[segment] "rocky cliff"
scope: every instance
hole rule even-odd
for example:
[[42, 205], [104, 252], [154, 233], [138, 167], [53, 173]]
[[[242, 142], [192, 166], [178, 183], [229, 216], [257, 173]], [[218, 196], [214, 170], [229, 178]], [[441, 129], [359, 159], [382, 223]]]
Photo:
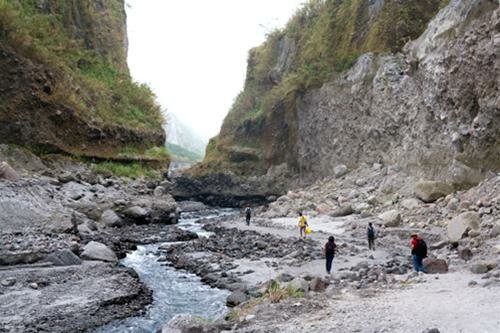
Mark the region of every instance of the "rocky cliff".
[[126, 18], [123, 0], [101, 1], [5, 0], [0, 2], [0, 113], [0, 142], [20, 144], [44, 152], [64, 152], [90, 157], [117, 158], [124, 149], [140, 153], [154, 146], [163, 146], [166, 137], [162, 127], [163, 118], [151, 92], [147, 87], [134, 83], [129, 76], [126, 59], [127, 51]]
[[355, 167], [368, 163], [398, 164], [417, 175], [449, 180], [459, 186], [476, 183], [487, 170], [500, 171], [500, 120], [498, 90], [498, 53], [499, 15], [498, 2], [489, 0], [441, 1], [327, 1], [309, 1], [293, 18], [284, 30], [273, 33], [264, 44], [250, 51], [245, 88], [236, 100], [224, 122], [220, 134], [209, 143], [204, 163], [193, 170], [193, 174], [204, 175], [228, 169], [239, 175], [261, 175], [277, 169], [299, 176], [292, 178], [313, 179], [331, 175], [334, 167], [340, 164]]

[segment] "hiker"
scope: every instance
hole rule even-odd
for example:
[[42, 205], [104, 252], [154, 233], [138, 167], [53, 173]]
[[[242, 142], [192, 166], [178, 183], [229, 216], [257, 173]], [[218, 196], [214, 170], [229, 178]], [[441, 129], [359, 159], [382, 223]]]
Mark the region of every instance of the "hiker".
[[301, 213], [303, 212], [299, 212], [299, 218], [298, 225], [300, 234], [300, 238], [305, 238], [306, 236], [306, 228], [308, 225], [306, 217]]
[[411, 236], [410, 246], [411, 250], [413, 266], [416, 272], [424, 272], [423, 261], [424, 258], [427, 257], [427, 246], [424, 240], [419, 237], [417, 233], [412, 233]]
[[250, 225], [251, 215], [252, 212], [250, 206], [247, 205], [245, 211], [246, 219], [246, 223], [248, 227]]
[[325, 244], [324, 248], [324, 252], [326, 260], [326, 270], [327, 274], [331, 274], [332, 264], [335, 255], [336, 247], [335, 240], [334, 236], [330, 236], [327, 243]]
[[367, 227], [367, 232], [368, 246], [370, 250], [375, 250], [374, 239], [375, 241], [375, 230], [373, 226], [372, 222], [369, 222], [368, 229]]

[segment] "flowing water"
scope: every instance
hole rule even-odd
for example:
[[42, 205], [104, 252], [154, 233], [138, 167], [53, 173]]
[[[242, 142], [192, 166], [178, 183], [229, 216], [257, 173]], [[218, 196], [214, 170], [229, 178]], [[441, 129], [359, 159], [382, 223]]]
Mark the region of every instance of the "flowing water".
[[[120, 333], [124, 332], [145, 333], [154, 333], [177, 314], [191, 314], [210, 319], [215, 319], [225, 314], [227, 310], [225, 302], [229, 292], [212, 288], [202, 283], [197, 276], [162, 265], [155, 254], [160, 244], [139, 246], [137, 250], [129, 254], [122, 260], [122, 264], [133, 269], [139, 274], [141, 281], [153, 290], [153, 302], [149, 307], [145, 315], [138, 317], [131, 317], [121, 320], [117, 320], [97, 329], [94, 333]], [[201, 218], [194, 215], [187, 214], [179, 223], [179, 227], [198, 233], [200, 237], [209, 236], [209, 233], [205, 232], [197, 222]], [[215, 211], [204, 218], [231, 214], [230, 210]]]

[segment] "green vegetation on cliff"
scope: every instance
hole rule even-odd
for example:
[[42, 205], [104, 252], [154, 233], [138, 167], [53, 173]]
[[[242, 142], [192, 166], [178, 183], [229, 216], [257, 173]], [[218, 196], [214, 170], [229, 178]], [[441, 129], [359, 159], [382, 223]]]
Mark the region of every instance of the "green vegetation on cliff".
[[427, 23], [448, 0], [410, 0], [406, 1], [388, 0], [310, 0], [293, 16], [284, 29], [271, 33], [263, 44], [249, 51], [247, 74], [244, 90], [239, 94], [224, 122], [219, 136], [211, 140], [207, 149], [207, 155], [201, 168], [214, 169], [223, 166], [244, 174], [266, 171], [269, 166], [286, 162], [289, 166], [294, 167], [296, 158], [295, 143], [298, 133], [296, 114], [296, 109], [301, 96], [309, 90], [319, 87], [324, 83], [335, 78], [341, 72], [351, 67], [360, 55], [367, 52], [383, 53], [400, 51], [406, 42], [419, 36], [424, 30]]
[[175, 161], [193, 163], [201, 161], [203, 158], [203, 156], [196, 152], [187, 149], [179, 145], [170, 143], [167, 143], [167, 147], [166, 147], [173, 161]]
[[93, 122], [115, 124], [137, 128], [158, 128], [163, 121], [163, 117], [151, 91], [147, 86], [134, 83], [129, 76], [126, 60], [126, 34], [124, 4], [122, 0], [98, 1], [77, 1], [55, 0], [42, 1], [32, 0], [0, 0], [0, 43], [28, 59], [44, 66], [57, 78], [50, 97], [55, 103], [60, 103], [75, 110], [81, 117]]

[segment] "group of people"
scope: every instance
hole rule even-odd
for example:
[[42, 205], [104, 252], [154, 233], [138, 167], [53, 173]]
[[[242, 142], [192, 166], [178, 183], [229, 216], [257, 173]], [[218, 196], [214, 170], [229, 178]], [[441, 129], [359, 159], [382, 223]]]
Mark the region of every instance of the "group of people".
[[[416, 233], [412, 233], [409, 246], [410, 246], [412, 258], [413, 267], [416, 272], [424, 272], [423, 260], [427, 255], [427, 246], [424, 240]], [[326, 263], [326, 270], [327, 274], [331, 274], [333, 259], [334, 259], [337, 247], [334, 236], [330, 236], [327, 242], [324, 246], [323, 251], [325, 255]], [[305, 239], [307, 235], [306, 229], [309, 227], [307, 219], [302, 212], [299, 212], [298, 224], [300, 237], [301, 239]], [[373, 251], [375, 250], [376, 231], [372, 223], [370, 222], [367, 228], [367, 236], [368, 248]], [[252, 214], [251, 208], [248, 205], [245, 209], [246, 223], [249, 227]]]

